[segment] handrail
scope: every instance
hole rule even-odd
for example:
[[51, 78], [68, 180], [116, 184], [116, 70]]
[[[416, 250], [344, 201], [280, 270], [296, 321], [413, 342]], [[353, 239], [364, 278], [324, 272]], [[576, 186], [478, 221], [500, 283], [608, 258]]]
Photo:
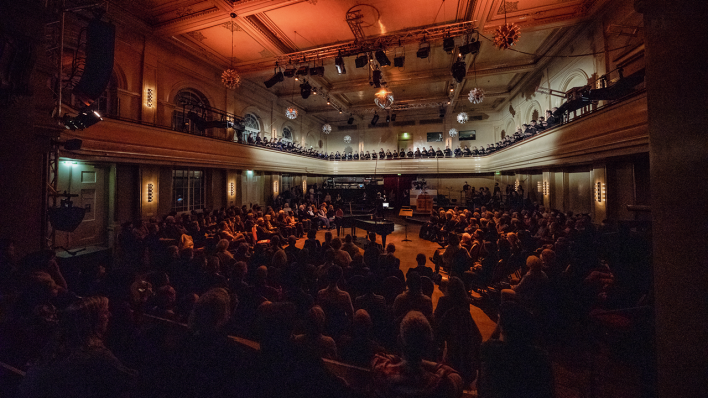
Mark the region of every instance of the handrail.
[[[463, 156], [457, 157], [453, 156], [447, 157], [447, 156], [442, 159], [465, 159], [486, 157], [493, 154], [516, 146], [521, 143], [525, 142], [529, 139], [545, 135], [561, 127], [567, 126], [583, 120], [583, 119], [600, 111], [613, 107], [641, 94], [645, 93], [646, 89], [640, 89], [616, 100], [610, 101], [589, 112], [573, 117], [573, 119], [565, 123], [557, 125], [542, 131], [531, 137], [525, 138], [493, 152], [480, 155]], [[332, 161], [328, 158], [321, 158], [320, 157], [274, 149], [261, 145], [249, 144], [223, 138], [212, 137], [202, 134], [193, 134], [173, 129], [172, 127], [108, 114], [103, 116], [109, 119], [166, 130], [176, 133], [202, 137], [209, 139], [237, 144], [256, 148], [277, 153], [286, 153], [292, 155], [310, 159], [319, 160], [327, 162]], [[401, 161], [406, 160], [441, 159], [437, 157], [431, 158], [416, 157], [412, 158], [406, 157], [407, 158], [381, 159], [388, 162], [397, 160]], [[364, 159], [354, 160], [345, 160], [338, 161], [347, 162], [365, 162], [368, 161]]]

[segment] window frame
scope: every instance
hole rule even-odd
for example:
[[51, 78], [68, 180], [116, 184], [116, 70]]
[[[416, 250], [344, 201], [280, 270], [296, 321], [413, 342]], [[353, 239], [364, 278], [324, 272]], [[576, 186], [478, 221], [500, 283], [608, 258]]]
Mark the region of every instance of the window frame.
[[[171, 210], [179, 213], [188, 212], [204, 208], [206, 201], [206, 183], [205, 172], [203, 169], [185, 168], [177, 168], [172, 170], [172, 193]], [[183, 202], [178, 205], [178, 199], [181, 195]]]

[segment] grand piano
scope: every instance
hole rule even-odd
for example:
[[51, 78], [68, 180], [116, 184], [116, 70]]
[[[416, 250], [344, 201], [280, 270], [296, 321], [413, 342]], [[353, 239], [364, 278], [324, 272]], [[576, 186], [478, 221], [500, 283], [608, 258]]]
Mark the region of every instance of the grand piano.
[[351, 214], [343, 216], [340, 225], [343, 228], [351, 228], [351, 234], [354, 239], [356, 239], [356, 229], [359, 228], [369, 232], [374, 232], [377, 234], [382, 236], [382, 243], [385, 248], [387, 235], [394, 231], [394, 224], [392, 221], [382, 220], [372, 220], [372, 214]]

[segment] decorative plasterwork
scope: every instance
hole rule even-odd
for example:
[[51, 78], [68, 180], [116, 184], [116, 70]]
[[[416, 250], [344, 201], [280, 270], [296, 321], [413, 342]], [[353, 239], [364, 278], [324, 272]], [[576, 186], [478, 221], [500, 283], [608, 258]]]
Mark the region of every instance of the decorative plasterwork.
[[193, 13], [186, 15], [180, 16], [177, 18], [156, 24], [155, 27], [162, 27], [171, 25], [186, 21], [204, 16], [218, 12], [220, 10], [216, 7], [211, 7], [211, 8], [201, 11]]

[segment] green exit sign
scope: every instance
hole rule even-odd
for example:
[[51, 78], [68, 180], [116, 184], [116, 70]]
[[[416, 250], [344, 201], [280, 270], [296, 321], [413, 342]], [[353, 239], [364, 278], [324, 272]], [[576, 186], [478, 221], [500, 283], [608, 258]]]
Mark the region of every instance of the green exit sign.
[[500, 171], [496, 171], [495, 174], [496, 175], [501, 175], [501, 172]]

